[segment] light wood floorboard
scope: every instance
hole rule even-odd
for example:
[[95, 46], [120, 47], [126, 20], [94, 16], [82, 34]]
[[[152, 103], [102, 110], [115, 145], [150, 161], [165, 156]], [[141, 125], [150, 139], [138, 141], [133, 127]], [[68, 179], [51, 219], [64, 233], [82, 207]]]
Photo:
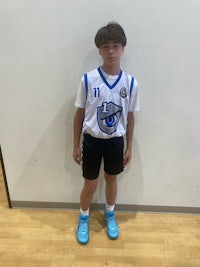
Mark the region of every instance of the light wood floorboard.
[[106, 232], [102, 211], [91, 211], [90, 230], [90, 242], [86, 245], [81, 245], [76, 242], [75, 235], [78, 212], [77, 210], [31, 210], [9, 209], [8, 207], [2, 174], [0, 169], [0, 267], [53, 267], [84, 266], [88, 267], [109, 266], [113, 266], [160, 267], [200, 267], [200, 216], [196, 215], [133, 213], [117, 212], [116, 215], [120, 230], [120, 237], [114, 241], [107, 239]]

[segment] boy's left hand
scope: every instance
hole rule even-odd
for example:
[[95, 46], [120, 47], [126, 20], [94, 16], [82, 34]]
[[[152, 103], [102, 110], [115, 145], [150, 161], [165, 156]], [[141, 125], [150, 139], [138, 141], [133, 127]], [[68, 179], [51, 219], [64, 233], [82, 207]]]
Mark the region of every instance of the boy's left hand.
[[124, 166], [128, 164], [129, 164], [130, 160], [131, 162], [132, 156], [132, 150], [130, 149], [126, 149], [125, 152], [124, 156], [123, 163]]

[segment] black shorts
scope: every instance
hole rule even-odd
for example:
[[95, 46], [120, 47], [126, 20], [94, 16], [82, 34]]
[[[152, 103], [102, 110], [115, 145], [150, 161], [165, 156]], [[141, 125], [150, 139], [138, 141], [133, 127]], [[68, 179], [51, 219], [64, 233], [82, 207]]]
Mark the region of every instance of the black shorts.
[[104, 161], [104, 171], [108, 174], [112, 175], [116, 175], [122, 172], [124, 168], [123, 165], [124, 140], [123, 137], [116, 137], [108, 139], [103, 139], [95, 138], [88, 134], [84, 134], [83, 145], [83, 162], [82, 167], [83, 173], [83, 177], [87, 179], [95, 179], [98, 177], [100, 169], [102, 157]]

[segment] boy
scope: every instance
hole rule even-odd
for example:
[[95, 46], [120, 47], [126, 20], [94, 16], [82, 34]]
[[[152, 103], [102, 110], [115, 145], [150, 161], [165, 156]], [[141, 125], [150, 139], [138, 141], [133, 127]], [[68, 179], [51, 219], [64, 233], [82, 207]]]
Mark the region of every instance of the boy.
[[[99, 29], [95, 37], [95, 43], [103, 60], [102, 66], [89, 72], [82, 77], [75, 104], [77, 108], [74, 118], [74, 146], [73, 155], [74, 161], [78, 164], [82, 164], [84, 183], [80, 198], [80, 211], [76, 236], [78, 241], [82, 244], [86, 244], [89, 240], [89, 210], [92, 199], [97, 186], [101, 160], [104, 159], [104, 173], [106, 185], [105, 192], [106, 199], [105, 218], [107, 229], [107, 234], [109, 238], [116, 239], [119, 234], [118, 226], [115, 217], [114, 210], [117, 193], [117, 175], [123, 171], [125, 165], [130, 162], [132, 155], [132, 144], [134, 124], [134, 116], [133, 112], [139, 110], [139, 106], [138, 85], [135, 79], [120, 69], [120, 59], [123, 54], [126, 43], [126, 37], [123, 28], [117, 23], [112, 22], [107, 25]], [[81, 154], [80, 141], [80, 137], [83, 130], [83, 149]], [[126, 135], [126, 148], [124, 152], [124, 135]]]

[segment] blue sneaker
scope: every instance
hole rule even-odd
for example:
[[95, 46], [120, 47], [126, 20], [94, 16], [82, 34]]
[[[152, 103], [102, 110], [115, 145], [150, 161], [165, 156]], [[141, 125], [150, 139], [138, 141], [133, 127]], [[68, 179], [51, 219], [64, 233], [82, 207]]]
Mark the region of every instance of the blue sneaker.
[[89, 216], [84, 216], [80, 214], [79, 215], [78, 226], [76, 235], [78, 242], [82, 244], [86, 244], [89, 240]]
[[107, 228], [107, 233], [109, 238], [114, 239], [118, 238], [119, 234], [118, 226], [116, 221], [114, 211], [109, 211], [105, 212], [105, 217]]

